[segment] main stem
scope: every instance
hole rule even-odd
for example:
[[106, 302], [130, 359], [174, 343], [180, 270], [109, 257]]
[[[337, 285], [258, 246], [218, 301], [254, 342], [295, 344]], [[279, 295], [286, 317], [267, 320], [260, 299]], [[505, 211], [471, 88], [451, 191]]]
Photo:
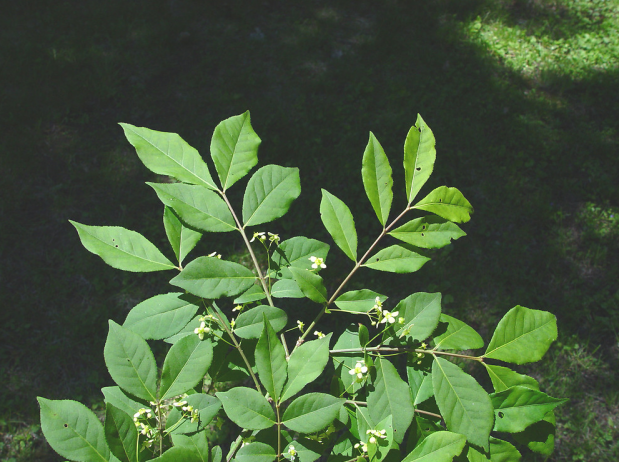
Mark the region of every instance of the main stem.
[[252, 370], [252, 367], [244, 353], [241, 347], [229, 326], [227, 322], [221, 317], [216, 309], [213, 309], [213, 311], [217, 317], [221, 326], [222, 326], [229, 336], [233, 342], [235, 347], [238, 351], [244, 362], [245, 363], [249, 373], [251, 376], [258, 391], [262, 394], [262, 390], [259, 382], [256, 376]]
[[259, 265], [250, 243], [245, 233], [244, 228], [241, 224], [236, 215], [233, 208], [224, 192], [218, 191], [226, 203], [237, 225], [238, 230], [242, 236], [250, 255], [258, 275], [260, 281], [267, 298], [269, 305], [273, 307], [274, 306], [269, 289], [266, 282]]

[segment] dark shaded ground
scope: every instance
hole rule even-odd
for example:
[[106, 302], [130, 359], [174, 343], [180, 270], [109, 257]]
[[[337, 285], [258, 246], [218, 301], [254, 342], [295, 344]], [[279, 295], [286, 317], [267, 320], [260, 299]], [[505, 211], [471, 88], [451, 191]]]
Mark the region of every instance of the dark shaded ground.
[[[597, 418], [617, 420], [617, 391], [618, 329], [618, 223], [599, 211], [618, 207], [618, 72], [594, 71], [576, 82], [562, 75], [546, 75], [544, 81], [524, 79], [464, 40], [456, 21], [479, 13], [484, 4], [475, 1], [387, 2], [380, 7], [370, 2], [113, 1], [2, 2], [0, 62], [0, 119], [5, 134], [1, 138], [0, 275], [3, 306], [0, 375], [5, 383], [0, 399], [0, 416], [28, 423], [36, 422], [36, 394], [55, 399], [73, 398], [95, 405], [101, 398], [98, 389], [111, 383], [101, 355], [109, 317], [121, 323], [129, 309], [147, 297], [165, 291], [169, 275], [139, 275], [115, 271], [84, 250], [67, 219], [94, 225], [116, 225], [139, 231], [162, 248], [166, 248], [159, 201], [143, 181], [153, 180], [124, 138], [117, 121], [178, 133], [205, 155], [216, 123], [250, 109], [254, 128], [263, 140], [259, 154], [261, 162], [300, 167], [303, 193], [287, 216], [269, 228], [285, 237], [293, 232], [328, 241], [317, 211], [322, 186], [348, 203], [354, 214], [363, 249], [380, 229], [364, 195], [359, 170], [369, 129], [379, 138], [395, 169], [395, 197], [404, 181], [399, 167], [405, 135], [419, 112], [436, 134], [438, 158], [434, 174], [422, 194], [441, 184], [458, 187], [477, 209], [466, 229], [468, 236], [449, 247], [417, 274], [398, 278], [367, 272], [359, 285], [404, 296], [419, 290], [443, 292], [446, 310], [476, 327], [487, 340], [497, 319], [516, 304], [557, 314], [563, 346], [577, 344], [596, 365], [554, 367], [573, 358], [560, 346], [533, 373], [542, 376], [542, 389], [612, 400], [592, 409]], [[566, 460], [578, 440], [585, 413], [571, 408], [564, 411], [565, 422], [557, 460]], [[335, 286], [350, 263], [333, 248], [326, 276]], [[235, 241], [202, 239], [201, 252], [241, 253]], [[52, 460], [44, 450], [32, 460]]]

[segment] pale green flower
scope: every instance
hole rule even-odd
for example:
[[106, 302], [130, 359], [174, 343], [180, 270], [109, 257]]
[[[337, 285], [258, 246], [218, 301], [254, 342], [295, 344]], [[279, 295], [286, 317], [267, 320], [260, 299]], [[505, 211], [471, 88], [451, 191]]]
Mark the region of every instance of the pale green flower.
[[275, 242], [277, 246], [278, 242], [279, 244], [280, 239], [279, 235], [274, 233], [268, 232], [269, 237], [269, 241], [271, 242]]
[[204, 339], [205, 334], [208, 334], [211, 330], [211, 328], [206, 326], [206, 322], [202, 321], [199, 327], [194, 330], [194, 333], [199, 335], [200, 341]]
[[326, 266], [324, 262], [324, 259], [319, 257], [313, 256], [312, 256], [308, 258], [312, 263], [312, 267], [313, 269], [317, 269], [321, 268], [322, 269], [326, 268]]
[[221, 254], [218, 254], [217, 252], [213, 252], [209, 254], [208, 257], [217, 257], [215, 258], [221, 259]]
[[383, 319], [379, 322], [382, 323], [388, 323], [392, 324], [396, 322], [396, 315], [397, 317], [399, 313], [398, 311], [392, 312], [391, 313], [387, 310], [383, 310]]
[[368, 449], [367, 444], [362, 441], [359, 441], [361, 442], [356, 444], [355, 443], [354, 448], [360, 448], [364, 453], [368, 452]]
[[349, 369], [349, 374], [356, 377], [355, 378], [356, 382], [361, 382], [365, 379], [365, 375], [368, 371], [367, 367], [363, 361], [357, 361], [355, 367], [350, 370]]
[[293, 461], [296, 459], [297, 453], [296, 449], [295, 448], [293, 445], [289, 445], [289, 447], [287, 453], [290, 457], [290, 460]]
[[314, 335], [315, 335], [320, 339], [325, 337], [325, 334], [319, 331], [314, 331]]
[[304, 332], [304, 328], [305, 324], [302, 321], [298, 320], [297, 321], [297, 325], [299, 329], [302, 333]]
[[252, 239], [249, 241], [252, 242], [256, 239], [261, 240], [259, 241], [264, 242], [266, 239], [265, 232], [255, 232], [253, 235]]

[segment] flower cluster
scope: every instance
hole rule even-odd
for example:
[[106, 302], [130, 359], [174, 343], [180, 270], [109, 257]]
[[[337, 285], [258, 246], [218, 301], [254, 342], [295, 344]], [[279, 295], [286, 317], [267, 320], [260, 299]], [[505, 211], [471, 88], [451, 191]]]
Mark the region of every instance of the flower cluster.
[[274, 233], [268, 232], [267, 233], [263, 232], [255, 232], [250, 242], [254, 242], [257, 238], [261, 243], [263, 243], [268, 239], [270, 243], [274, 243], [278, 246], [280, 239], [279, 235]]
[[199, 318], [200, 322], [200, 326], [198, 328], [194, 329], [194, 333], [198, 335], [201, 341], [205, 336], [211, 332], [211, 322], [214, 318], [211, 314], [204, 316]]
[[371, 435], [368, 441], [370, 443], [374, 444], [377, 442], [377, 438], [381, 439], [385, 439], [387, 437], [385, 428], [381, 430], [367, 430], [366, 433], [367, 435]]
[[153, 418], [153, 411], [149, 408], [141, 408], [134, 415], [133, 420], [135, 425], [137, 429], [140, 434], [146, 437], [146, 439], [143, 443], [145, 447], [150, 447], [153, 443], [157, 434], [157, 429], [148, 421]]

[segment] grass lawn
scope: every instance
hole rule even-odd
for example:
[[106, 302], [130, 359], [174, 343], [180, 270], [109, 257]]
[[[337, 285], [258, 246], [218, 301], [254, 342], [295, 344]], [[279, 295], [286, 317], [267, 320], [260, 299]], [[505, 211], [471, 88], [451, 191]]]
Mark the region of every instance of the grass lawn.
[[[367, 247], [380, 229], [366, 200], [359, 172], [369, 130], [376, 134], [395, 168], [394, 184], [402, 185], [401, 156], [405, 135], [420, 112], [438, 139], [435, 172], [422, 194], [443, 183], [460, 189], [476, 209], [471, 222], [463, 227], [469, 235], [443, 250], [419, 272], [395, 278], [367, 271], [355, 284], [403, 297], [417, 291], [442, 291], [445, 311], [473, 325], [488, 342], [497, 319], [516, 304], [552, 312], [558, 317], [559, 339], [542, 362], [521, 369], [540, 380], [542, 390], [571, 401], [557, 410], [556, 452], [548, 461], [618, 460], [618, 3], [608, 0], [440, 0], [432, 2], [390, 1], [261, 1], [137, 0], [22, 2], [4, 2], [0, 19], [0, 121], [4, 130], [0, 142], [0, 255], [1, 335], [0, 350], [0, 459], [10, 461], [63, 461], [43, 442], [35, 397], [76, 399], [99, 411], [104, 407], [100, 388], [112, 385], [102, 355], [109, 317], [122, 324], [129, 309], [148, 297], [167, 292], [169, 275], [125, 273], [112, 269], [82, 247], [69, 219], [91, 225], [114, 225], [136, 230], [163, 249], [167, 248], [159, 200], [144, 182], [158, 179], [142, 166], [117, 122], [178, 133], [204, 155], [217, 122], [250, 109], [254, 128], [263, 140], [259, 154], [262, 165], [269, 163], [300, 167], [302, 194], [286, 217], [268, 228], [286, 239], [292, 232], [331, 242], [319, 219], [320, 188], [328, 189], [351, 207], [358, 230], [369, 230], [358, 246]], [[220, 242], [203, 238], [193, 256], [217, 250], [225, 258], [245, 259], [237, 241], [225, 236]], [[335, 284], [349, 268], [350, 261], [333, 247], [324, 277]], [[243, 188], [236, 188], [231, 199], [240, 203]], [[525, 451], [524, 461], [543, 460]], [[395, 197], [394, 211], [405, 200]]]

